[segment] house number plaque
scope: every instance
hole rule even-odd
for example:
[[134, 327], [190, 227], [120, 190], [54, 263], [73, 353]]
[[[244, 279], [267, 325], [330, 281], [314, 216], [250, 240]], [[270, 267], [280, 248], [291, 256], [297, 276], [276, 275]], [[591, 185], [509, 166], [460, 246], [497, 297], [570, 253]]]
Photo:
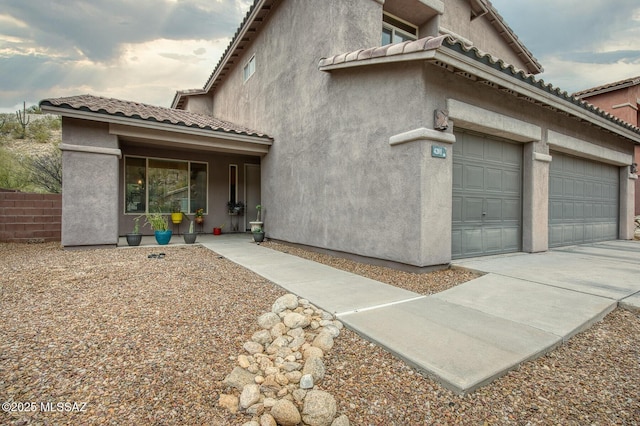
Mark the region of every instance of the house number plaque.
[[431, 156], [437, 158], [446, 158], [446, 147], [432, 145], [431, 150]]

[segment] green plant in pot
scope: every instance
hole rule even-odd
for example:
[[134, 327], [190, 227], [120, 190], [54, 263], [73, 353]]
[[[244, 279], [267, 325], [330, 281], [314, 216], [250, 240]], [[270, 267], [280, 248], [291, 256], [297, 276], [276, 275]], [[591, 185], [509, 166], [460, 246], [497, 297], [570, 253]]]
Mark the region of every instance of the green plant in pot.
[[156, 240], [159, 245], [167, 245], [171, 238], [172, 232], [169, 228], [168, 219], [160, 213], [151, 213], [146, 215], [146, 223], [150, 226], [154, 233]]
[[[190, 220], [189, 228], [188, 232], [183, 234], [183, 237], [186, 244], [194, 244], [196, 240], [197, 236], [197, 234], [194, 229], [195, 220]], [[188, 218], [189, 220], [188, 216], [184, 216]]]
[[252, 230], [253, 238], [256, 243], [259, 243], [264, 241], [265, 234], [262, 227], [260, 226], [261, 227], [256, 227], [255, 230]]
[[139, 217], [134, 218], [134, 224], [133, 229], [131, 233], [127, 233], [126, 236], [127, 242], [129, 246], [139, 246], [141, 242], [142, 235], [140, 232], [140, 225], [139, 223], [141, 216], [137, 216]]

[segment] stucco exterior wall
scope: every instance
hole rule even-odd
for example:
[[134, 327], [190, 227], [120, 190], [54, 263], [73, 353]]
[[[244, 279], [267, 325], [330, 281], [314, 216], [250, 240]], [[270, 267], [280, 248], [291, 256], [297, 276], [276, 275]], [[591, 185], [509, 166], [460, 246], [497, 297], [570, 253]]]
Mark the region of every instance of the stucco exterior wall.
[[193, 95], [186, 98], [185, 103], [184, 109], [192, 112], [204, 115], [212, 115], [212, 109], [213, 111], [212, 102], [212, 98], [207, 95]]
[[63, 165], [63, 182], [62, 245], [66, 247], [83, 246], [116, 246], [118, 239], [118, 218], [117, 214], [118, 198], [118, 188], [114, 183], [118, 181], [118, 160], [120, 153], [117, 137], [109, 134], [108, 124], [79, 120], [63, 117], [62, 137]]
[[639, 122], [639, 114], [638, 107], [640, 99], [640, 85], [608, 92], [589, 97], [583, 98], [588, 102], [611, 114], [616, 116], [629, 123], [638, 126]]
[[[262, 161], [262, 200], [267, 237], [419, 266], [446, 264], [451, 260], [451, 211], [452, 177], [451, 148], [446, 159], [431, 157], [431, 146], [451, 147], [455, 140], [452, 131], [455, 126], [509, 139], [525, 145], [523, 204], [523, 248], [527, 251], [545, 251], [548, 247], [547, 235], [549, 145], [547, 139], [550, 130], [579, 140], [577, 156], [582, 150], [597, 158], [600, 152], [606, 153], [603, 158], [630, 155], [632, 147], [623, 139], [427, 63], [399, 63], [337, 70], [327, 73], [317, 70], [318, 60], [323, 57], [380, 44], [380, 26], [371, 24], [381, 17], [380, 3], [372, 2], [310, 2], [283, 1], [269, 16], [269, 21], [224, 83], [215, 92], [214, 115], [254, 128], [265, 129], [274, 139], [274, 144]], [[456, 110], [450, 128], [443, 132], [433, 131], [433, 114], [436, 109], [449, 109], [452, 104]], [[247, 82], [242, 82], [242, 65], [255, 54], [257, 71]], [[463, 5], [456, 0], [446, 4]]]
[[447, 0], [445, 3], [445, 9], [444, 14], [440, 17], [441, 26], [473, 42], [473, 45], [483, 52], [489, 53], [493, 56], [501, 59], [519, 69], [526, 69], [525, 63], [521, 59], [505, 42], [488, 20], [486, 15], [477, 18], [471, 21], [471, 8], [469, 0]]

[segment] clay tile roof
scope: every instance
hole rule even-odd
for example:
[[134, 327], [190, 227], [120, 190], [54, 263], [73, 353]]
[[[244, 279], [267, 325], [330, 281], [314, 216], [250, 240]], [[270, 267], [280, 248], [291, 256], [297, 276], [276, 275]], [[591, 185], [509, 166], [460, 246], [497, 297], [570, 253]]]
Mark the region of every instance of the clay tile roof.
[[[357, 51], [357, 55], [352, 52], [344, 53], [326, 58], [321, 58], [318, 64], [319, 68], [324, 71], [330, 70], [333, 65], [355, 66], [356, 65], [373, 64], [377, 58], [395, 58], [399, 61], [412, 59], [413, 54], [423, 51], [441, 50], [445, 48], [459, 53], [477, 62], [490, 67], [522, 82], [542, 90], [550, 95], [568, 102], [608, 120], [635, 133], [640, 134], [640, 128], [624, 121], [619, 118], [596, 107], [574, 95], [570, 95], [565, 91], [546, 83], [542, 79], [538, 80], [534, 76], [472, 46], [468, 46], [461, 41], [448, 34], [436, 37], [427, 37], [414, 41], [410, 41]], [[617, 85], [637, 81], [640, 85], [640, 77], [610, 84]]]
[[581, 97], [596, 93], [597, 92], [606, 92], [618, 89], [620, 88], [638, 85], [640, 84], [640, 76], [630, 78], [587, 89], [574, 93], [574, 96]]
[[186, 111], [156, 106], [130, 101], [87, 95], [45, 99], [40, 102], [40, 106], [48, 106], [120, 117], [201, 129], [250, 136], [272, 139], [264, 134], [238, 125], [209, 116]]

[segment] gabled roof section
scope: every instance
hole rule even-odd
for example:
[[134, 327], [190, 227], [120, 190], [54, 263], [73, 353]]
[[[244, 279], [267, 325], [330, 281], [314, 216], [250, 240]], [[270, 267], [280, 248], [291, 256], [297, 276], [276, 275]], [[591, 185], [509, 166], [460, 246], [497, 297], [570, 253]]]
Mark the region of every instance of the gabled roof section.
[[[275, 5], [280, 0], [255, 0], [253, 4], [250, 8], [227, 48], [205, 84], [202, 90], [194, 94], [205, 94], [211, 92], [235, 65], [243, 49], [252, 42], [259, 31], [262, 27], [267, 16]], [[172, 108], [184, 108], [184, 96], [193, 95], [192, 90], [186, 91], [178, 91], [174, 97]]]
[[574, 93], [574, 96], [581, 98], [584, 98], [600, 94], [638, 85], [640, 85], [640, 76], [639, 76], [599, 86], [593, 88], [587, 89]]
[[101, 115], [126, 119], [132, 122], [136, 121], [171, 125], [182, 127], [229, 134], [262, 138], [270, 140], [271, 138], [264, 134], [226, 121], [220, 120], [210, 116], [193, 113], [186, 111], [156, 106], [135, 102], [89, 95], [81, 95], [68, 97], [45, 99], [40, 102], [39, 106], [62, 113], [66, 110], [93, 114], [97, 116]]
[[177, 109], [181, 110], [184, 109], [184, 105], [186, 100], [189, 96], [200, 95], [205, 95], [207, 92], [202, 89], [185, 89], [183, 90], [178, 90], [174, 96], [171, 107], [173, 109]]
[[487, 8], [487, 12], [485, 15], [488, 20], [506, 42], [527, 65], [527, 72], [534, 74], [542, 73], [544, 70], [542, 66], [533, 55], [519, 39], [511, 28], [507, 24], [506, 22], [493, 6], [489, 0], [472, 0], [472, 3], [485, 3]]
[[318, 66], [321, 71], [331, 72], [335, 70], [380, 64], [413, 61], [428, 61], [451, 72], [559, 113], [593, 124], [605, 130], [632, 139], [636, 142], [640, 141], [640, 129], [562, 90], [535, 78], [534, 76], [486, 53], [480, 51], [475, 47], [470, 47], [450, 35], [435, 37], [428, 37], [417, 40], [349, 52], [321, 59]]

